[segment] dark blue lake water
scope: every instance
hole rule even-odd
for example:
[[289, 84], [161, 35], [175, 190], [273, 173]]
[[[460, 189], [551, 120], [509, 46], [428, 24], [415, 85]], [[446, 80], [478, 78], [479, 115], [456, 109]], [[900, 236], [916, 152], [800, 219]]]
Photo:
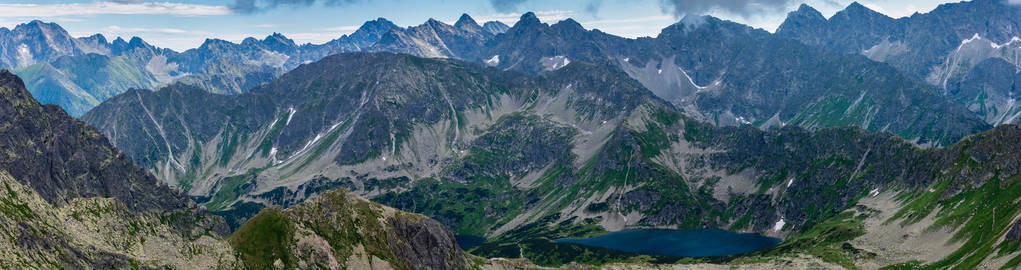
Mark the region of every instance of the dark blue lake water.
[[458, 245], [462, 250], [466, 250], [470, 248], [484, 243], [486, 239], [482, 237], [471, 235], [455, 235], [455, 239]]
[[636, 229], [616, 232], [596, 237], [581, 239], [562, 238], [555, 241], [599, 247], [628, 252], [641, 254], [683, 257], [700, 257], [741, 254], [776, 246], [780, 243], [780, 239], [749, 233], [737, 233], [729, 231], [714, 229], [695, 229], [681, 230], [659, 229]]

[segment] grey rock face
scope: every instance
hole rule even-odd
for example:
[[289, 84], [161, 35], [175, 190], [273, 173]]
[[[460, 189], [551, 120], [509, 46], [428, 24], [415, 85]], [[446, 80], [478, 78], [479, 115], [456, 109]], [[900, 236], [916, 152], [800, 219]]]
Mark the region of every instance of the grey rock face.
[[7, 153], [0, 158], [0, 163], [14, 178], [35, 189], [50, 203], [60, 205], [74, 198], [89, 197], [113, 197], [124, 202], [131, 209], [136, 211], [186, 208], [190, 203], [189, 199], [165, 185], [143, 169], [135, 166], [130, 159], [115, 148], [95, 129], [78, 120], [72, 118], [55, 105], [42, 106], [32, 98], [19, 78], [4, 70], [0, 74], [0, 113], [0, 121], [7, 126], [0, 133], [4, 140], [0, 142], [0, 146]]
[[[994, 86], [975, 79], [986, 67], [978, 67], [984, 60], [996, 58], [1003, 60], [1017, 68], [1021, 67], [1016, 57], [1021, 37], [1021, 7], [1003, 1], [989, 0], [978, 0], [944, 4], [929, 12], [896, 19], [887, 17], [856, 3], [849, 6], [828, 19], [821, 19], [817, 16], [809, 16], [811, 8], [804, 6], [799, 11], [790, 13], [786, 21], [777, 31], [778, 36], [789, 38], [841, 54], [862, 54], [873, 60], [887, 63], [909, 76], [932, 85], [939, 93], [965, 106], [982, 117], [986, 122], [994, 125], [1013, 122], [1017, 110], [1007, 104], [1015, 102], [1016, 96], [992, 95], [984, 97], [959, 95], [961, 88], [979, 89], [984, 87], [993, 92], [1009, 92], [1010, 88], [992, 88], [1004, 85]], [[962, 90], [969, 93], [975, 90]]]

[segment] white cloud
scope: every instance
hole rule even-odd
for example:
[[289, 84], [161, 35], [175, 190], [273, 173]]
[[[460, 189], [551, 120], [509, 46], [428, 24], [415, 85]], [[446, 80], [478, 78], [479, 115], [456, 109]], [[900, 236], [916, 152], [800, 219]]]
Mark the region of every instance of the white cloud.
[[101, 30], [108, 33], [149, 33], [172, 34], [209, 34], [209, 32], [201, 31], [192, 31], [180, 29], [172, 28], [149, 28], [127, 27], [122, 27], [114, 25], [108, 26]]
[[612, 24], [639, 23], [643, 22], [666, 21], [674, 21], [677, 19], [673, 16], [669, 15], [662, 15], [658, 16], [652, 16], [635, 18], [627, 19], [614, 19], [594, 20], [590, 21], [582, 22], [583, 25], [596, 24]]
[[345, 32], [352, 32], [357, 30], [360, 26], [354, 25], [349, 25], [347, 26], [340, 26], [321, 29], [324, 31]]
[[917, 12], [927, 12], [936, 7], [934, 6], [928, 9], [919, 8], [912, 4], [908, 3], [901, 5], [896, 5], [889, 3], [885, 3], [884, 2], [885, 6], [880, 4], [874, 3], [864, 3], [863, 5], [868, 8], [893, 18], [897, 18], [910, 16]]
[[310, 33], [296, 33], [284, 34], [289, 38], [293, 39], [296, 43], [301, 44], [308, 43], [317, 44], [321, 44], [338, 38], [344, 35], [346, 33], [337, 32], [333, 32], [325, 33], [327, 32], [317, 33], [314, 32]]
[[234, 14], [230, 7], [224, 6], [160, 2], [129, 3], [117, 2], [95, 2], [90, 3], [42, 4], [0, 4], [0, 17], [52, 17], [82, 15], [102, 15], [106, 14], [127, 15], [162, 15], [185, 16], [209, 16]]

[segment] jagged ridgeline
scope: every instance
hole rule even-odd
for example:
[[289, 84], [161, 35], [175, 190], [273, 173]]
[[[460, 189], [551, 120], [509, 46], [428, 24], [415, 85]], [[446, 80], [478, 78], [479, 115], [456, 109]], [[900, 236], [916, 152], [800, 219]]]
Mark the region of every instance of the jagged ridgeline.
[[[485, 236], [489, 241], [469, 251], [487, 257], [524, 257], [543, 265], [629, 261], [675, 262], [676, 258], [642, 257], [551, 241], [563, 237], [585, 237], [633, 227], [716, 228], [762, 233], [787, 239], [780, 247], [751, 255], [769, 260], [797, 254], [810, 254], [840, 266], [882, 266], [909, 262], [921, 265], [1005, 265], [1016, 256], [1016, 237], [1006, 237], [1017, 213], [1014, 190], [1018, 161], [1008, 145], [1021, 139], [1017, 126], [1004, 126], [943, 149], [922, 149], [892, 133], [873, 133], [860, 128], [827, 128], [813, 132], [791, 126], [764, 131], [751, 126], [720, 127], [695, 120], [660, 98], [615, 65], [575, 62], [538, 76], [479, 66], [457, 60], [430, 59], [387, 53], [338, 54], [298, 68], [275, 81], [238, 96], [214, 95], [180, 84], [157, 91], [135, 90], [111, 99], [82, 118], [99, 127], [128, 154], [170, 183], [201, 199], [206, 206], [239, 224], [267, 205], [291, 206], [326, 190], [343, 187], [384, 204], [433, 217], [458, 234]], [[992, 212], [954, 210], [953, 205], [995, 200], [996, 223], [990, 223]], [[755, 261], [743, 257], [708, 259], [738, 262]], [[1003, 187], [1004, 193], [985, 195], [994, 187]]]
[[73, 116], [80, 116], [106, 99], [133, 88], [153, 88], [176, 82], [184, 82], [214, 93], [241, 93], [273, 79], [303, 63], [317, 60], [334, 53], [356, 51], [393, 51], [432, 57], [457, 57], [465, 59], [479, 58], [485, 42], [509, 28], [502, 23], [493, 21], [480, 25], [465, 14], [453, 27], [433, 19], [419, 26], [402, 28], [383, 18], [366, 22], [355, 32], [321, 44], [298, 44], [277, 32], [262, 39], [248, 38], [239, 43], [209, 38], [198, 47], [181, 52], [156, 47], [135, 36], [128, 41], [119, 37], [110, 42], [101, 34], [84, 37], [73, 37], [57, 24], [35, 21], [18, 25], [12, 29], [0, 28], [0, 42], [6, 45], [0, 49], [0, 68], [8, 68], [26, 80], [30, 91], [42, 102], [58, 104]]
[[440, 223], [420, 215], [403, 212], [368, 201], [344, 190], [334, 190], [288, 209], [268, 208], [230, 235], [222, 218], [211, 215], [177, 190], [162, 183], [143, 169], [136, 166], [92, 127], [72, 118], [54, 104], [42, 106], [32, 98], [19, 78], [3, 69], [0, 73], [0, 147], [0, 235], [0, 268], [7, 269], [328, 269], [479, 269], [527, 263], [503, 260], [493, 261], [469, 257], [457, 246], [453, 234]]
[[[109, 42], [101, 35], [73, 38], [57, 25], [33, 21], [10, 30], [0, 29], [0, 38], [9, 44], [0, 60], [0, 67], [18, 67], [14, 72], [25, 77], [33, 94], [46, 103], [57, 103], [77, 117], [96, 104], [132, 88], [151, 89], [178, 81], [214, 93], [243, 93], [303, 64], [340, 52], [394, 52], [432, 58], [449, 58], [532, 74], [552, 72], [574, 61], [615, 64], [651, 91], [695, 119], [721, 125], [748, 124], [763, 128], [796, 124], [814, 131], [826, 127], [856, 125], [872, 131], [891, 131], [920, 145], [939, 146], [951, 144], [964, 136], [990, 128], [990, 124], [1011, 122], [1017, 111], [1010, 102], [1011, 92], [1001, 87], [1012, 83], [1013, 70], [998, 64], [970, 77], [974, 81], [997, 80], [993, 88], [971, 87], [953, 91], [952, 98], [969, 107], [947, 100], [938, 90], [887, 65], [841, 51], [812, 47], [790, 39], [787, 29], [776, 35], [748, 26], [711, 17], [691, 16], [666, 28], [655, 38], [626, 39], [596, 30], [587, 30], [571, 18], [552, 24], [542, 23], [534, 13], [525, 13], [512, 28], [494, 21], [480, 25], [465, 14], [453, 26], [431, 19], [421, 25], [403, 28], [383, 19], [369, 21], [353, 33], [323, 44], [297, 44], [278, 33], [262, 39], [248, 38], [239, 44], [210, 38], [199, 47], [182, 52], [157, 48], [137, 38]], [[969, 63], [993, 56], [1016, 62], [1013, 45], [973, 41], [957, 59]], [[922, 44], [938, 43], [924, 38]]]
[[991, 124], [1014, 123], [1021, 114], [1017, 92], [1021, 76], [1021, 57], [1021, 8], [1015, 2], [992, 0], [976, 0], [942, 4], [930, 12], [915, 14], [909, 17], [893, 18], [872, 10], [859, 3], [853, 3], [827, 19], [820, 12], [806, 5], [789, 14], [786, 20], [776, 31], [776, 35], [793, 39], [837, 53], [858, 54], [876, 61], [887, 63], [909, 76], [932, 85], [940, 94], [965, 106]]

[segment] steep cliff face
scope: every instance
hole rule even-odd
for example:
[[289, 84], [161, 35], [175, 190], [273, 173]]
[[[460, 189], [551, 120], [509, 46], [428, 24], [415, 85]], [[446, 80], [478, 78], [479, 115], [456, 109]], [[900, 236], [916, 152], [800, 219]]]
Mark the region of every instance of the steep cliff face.
[[55, 105], [40, 105], [25, 89], [23, 82], [16, 76], [6, 71], [0, 71], [0, 122], [4, 123], [4, 128], [0, 130], [0, 135], [4, 138], [0, 143], [5, 154], [0, 157], [0, 165], [22, 184], [33, 187], [47, 202], [59, 206], [75, 198], [102, 197], [112, 197], [126, 204], [131, 210], [138, 211], [167, 210], [187, 208], [192, 203], [187, 197], [158, 180], [145, 170], [134, 165], [130, 158], [115, 148], [95, 129], [78, 120], [72, 118]]
[[222, 219], [199, 208], [184, 194], [159, 181], [145, 170], [134, 165], [128, 157], [110, 145], [98, 131], [67, 115], [56, 105], [41, 106], [28, 92], [19, 78], [5, 70], [0, 72], [0, 126], [0, 148], [4, 153], [0, 159], [0, 182], [5, 188], [1, 199], [3, 212], [0, 220], [4, 225], [3, 266], [7, 268], [121, 268], [132, 266], [157, 267], [163, 265], [187, 266], [190, 260], [209, 266], [231, 262], [232, 253], [214, 239], [226, 234], [228, 229]]

